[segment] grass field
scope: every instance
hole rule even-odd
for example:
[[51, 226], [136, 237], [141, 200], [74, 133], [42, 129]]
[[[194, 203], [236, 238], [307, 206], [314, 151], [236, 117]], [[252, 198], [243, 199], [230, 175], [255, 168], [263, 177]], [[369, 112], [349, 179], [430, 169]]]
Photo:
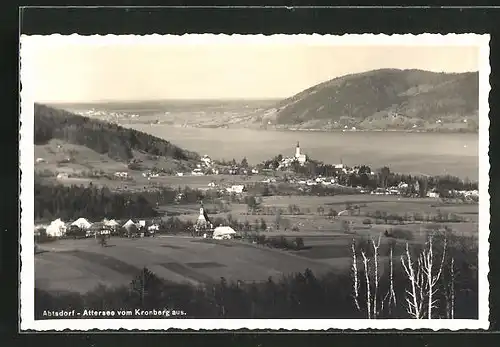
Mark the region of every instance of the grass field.
[[229, 280], [264, 281], [270, 276], [277, 278], [290, 273], [303, 271], [308, 267], [316, 273], [323, 273], [332, 269], [328, 264], [290, 253], [236, 241], [223, 244], [209, 242], [199, 239], [180, 237], [159, 237], [134, 240], [117, 238], [110, 241], [108, 247], [102, 247], [94, 240], [63, 240], [41, 246], [46, 251], [35, 255], [35, 281], [38, 288], [56, 291], [72, 291], [85, 292], [100, 284], [111, 286], [127, 284], [141, 268], [147, 267], [162, 278], [175, 282], [186, 282], [194, 284], [219, 281], [222, 276]]

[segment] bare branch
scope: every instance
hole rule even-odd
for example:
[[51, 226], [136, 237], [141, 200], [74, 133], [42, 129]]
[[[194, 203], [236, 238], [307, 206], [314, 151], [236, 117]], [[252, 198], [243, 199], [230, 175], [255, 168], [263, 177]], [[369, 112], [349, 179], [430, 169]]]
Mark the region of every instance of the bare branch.
[[358, 297], [359, 299], [359, 287], [358, 278], [357, 261], [355, 247], [355, 241], [354, 238], [351, 247], [353, 258], [352, 270], [354, 282], [353, 285], [354, 297], [354, 301], [355, 305], [359, 312], [361, 310], [359, 304]]
[[362, 255], [365, 272], [365, 276], [367, 292], [366, 295], [367, 307], [367, 311], [368, 319], [371, 319], [371, 294], [370, 289], [369, 270], [368, 266], [369, 258], [368, 260], [364, 251], [362, 251], [361, 254]]

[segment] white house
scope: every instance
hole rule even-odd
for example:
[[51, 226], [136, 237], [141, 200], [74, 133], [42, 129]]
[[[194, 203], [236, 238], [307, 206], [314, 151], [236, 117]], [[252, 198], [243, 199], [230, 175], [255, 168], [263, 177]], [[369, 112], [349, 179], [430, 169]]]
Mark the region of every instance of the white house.
[[438, 192], [430, 191], [427, 193], [427, 197], [432, 198], [439, 198], [440, 196]]
[[228, 226], [219, 226], [214, 229], [213, 236], [214, 239], [220, 239], [218, 240], [225, 239], [229, 239], [233, 238], [236, 233], [235, 230]]
[[227, 189], [225, 190], [230, 193], [234, 193], [241, 194], [244, 190], [244, 185], [234, 185], [230, 187], [225, 188]]
[[114, 219], [110, 220], [105, 219], [104, 222], [105, 225], [110, 227], [115, 228], [119, 226], [119, 223], [115, 220]]
[[137, 226], [135, 222], [130, 219], [122, 226], [122, 227], [126, 229], [128, 229], [133, 226]]
[[60, 180], [64, 179], [68, 179], [69, 177], [70, 176], [66, 173], [58, 173], [56, 177], [56, 178]]
[[78, 219], [72, 223], [71, 224], [72, 226], [76, 226], [81, 229], [84, 230], [86, 230], [90, 228], [92, 224], [87, 219], [83, 218], [80, 218]]
[[66, 234], [66, 225], [61, 219], [57, 219], [53, 221], [52, 221], [50, 225], [46, 228], [46, 232], [47, 236], [56, 237], [60, 237]]
[[147, 229], [149, 231], [147, 232], [154, 233], [159, 231], [159, 225], [157, 224], [153, 224], [149, 226], [148, 227]]
[[194, 169], [191, 174], [194, 176], [200, 176], [204, 175], [203, 171], [199, 168], [195, 169]]

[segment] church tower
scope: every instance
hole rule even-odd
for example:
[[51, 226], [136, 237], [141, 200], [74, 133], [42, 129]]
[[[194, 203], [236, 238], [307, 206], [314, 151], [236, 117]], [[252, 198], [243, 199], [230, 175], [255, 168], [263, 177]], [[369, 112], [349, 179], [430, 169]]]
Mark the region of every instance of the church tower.
[[295, 155], [296, 158], [299, 158], [301, 155], [300, 145], [298, 141], [297, 143]]

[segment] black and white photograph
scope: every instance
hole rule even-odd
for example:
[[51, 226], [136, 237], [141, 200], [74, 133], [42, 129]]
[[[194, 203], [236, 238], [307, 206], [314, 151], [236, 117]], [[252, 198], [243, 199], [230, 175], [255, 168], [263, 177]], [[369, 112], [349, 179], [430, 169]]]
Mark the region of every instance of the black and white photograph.
[[489, 325], [488, 243], [490, 214], [489, 179], [489, 36], [472, 34], [372, 35], [128, 35], [84, 36], [76, 35], [20, 36], [21, 117], [20, 144], [21, 194], [21, 253], [20, 298], [21, 330], [164, 329], [284, 329], [293, 330], [350, 329], [487, 329]]

